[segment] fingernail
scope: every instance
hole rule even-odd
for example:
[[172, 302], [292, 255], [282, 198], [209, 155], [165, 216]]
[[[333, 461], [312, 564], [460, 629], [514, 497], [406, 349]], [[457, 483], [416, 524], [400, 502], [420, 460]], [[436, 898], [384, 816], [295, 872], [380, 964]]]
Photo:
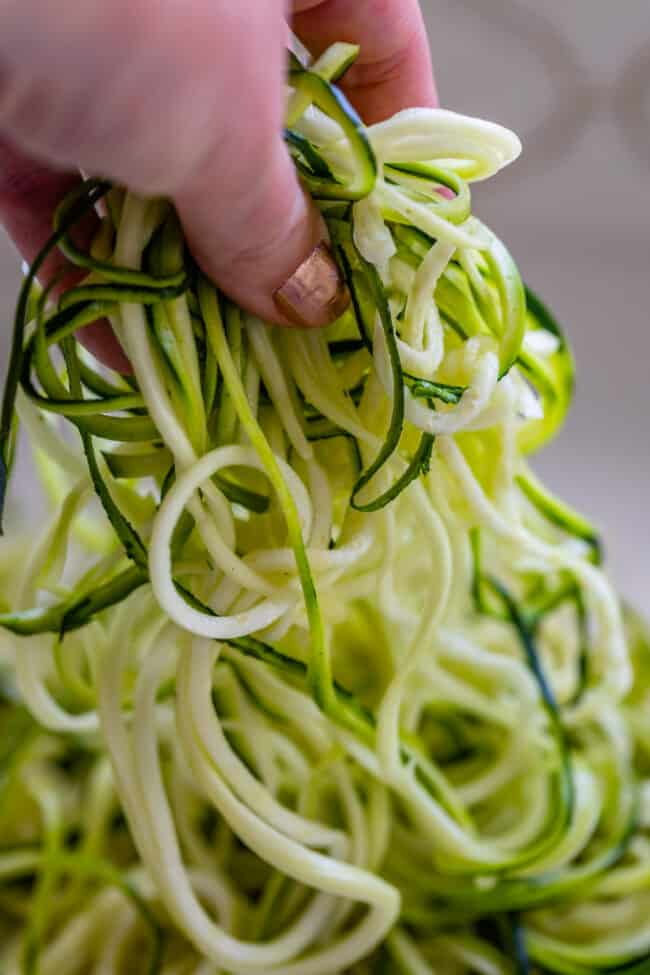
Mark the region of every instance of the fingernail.
[[323, 327], [335, 321], [346, 309], [350, 302], [350, 295], [330, 248], [325, 241], [321, 241], [291, 276], [274, 294], [274, 301], [280, 312], [296, 326], [306, 328]]

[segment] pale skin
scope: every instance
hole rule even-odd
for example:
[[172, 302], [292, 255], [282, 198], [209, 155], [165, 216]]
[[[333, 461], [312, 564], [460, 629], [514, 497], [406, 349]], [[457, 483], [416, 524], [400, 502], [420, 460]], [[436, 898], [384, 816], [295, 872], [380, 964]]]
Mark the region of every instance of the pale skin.
[[[302, 191], [282, 139], [287, 22], [315, 56], [337, 39], [360, 43], [362, 55], [346, 76], [343, 89], [368, 124], [413, 105], [434, 106], [437, 102], [426, 37], [417, 0], [295, 0], [293, 4], [271, 0], [0, 0], [0, 219], [25, 258], [30, 261], [49, 234], [53, 208], [78, 179], [78, 168], [125, 184], [143, 194], [169, 196], [176, 205], [193, 252], [205, 271], [229, 296], [270, 322], [289, 324], [272, 297], [322, 240], [323, 226], [315, 207]], [[107, 325], [86, 328], [84, 341], [108, 363], [125, 368], [124, 358]]]

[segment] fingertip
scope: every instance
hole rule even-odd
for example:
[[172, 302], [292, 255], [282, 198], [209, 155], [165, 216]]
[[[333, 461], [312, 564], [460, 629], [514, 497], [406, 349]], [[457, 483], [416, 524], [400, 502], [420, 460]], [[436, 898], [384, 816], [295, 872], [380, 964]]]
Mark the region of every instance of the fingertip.
[[371, 125], [385, 120], [405, 109], [415, 107], [436, 108], [439, 103], [426, 37], [414, 33], [405, 46], [381, 62], [353, 65], [343, 82], [342, 87], [366, 124]]
[[431, 62], [429, 42], [418, 0], [294, 0], [293, 28], [315, 57], [335, 41], [345, 40], [360, 45], [360, 55], [341, 81], [342, 87], [366, 124], [382, 121], [403, 109], [418, 106], [436, 108], [438, 101]]

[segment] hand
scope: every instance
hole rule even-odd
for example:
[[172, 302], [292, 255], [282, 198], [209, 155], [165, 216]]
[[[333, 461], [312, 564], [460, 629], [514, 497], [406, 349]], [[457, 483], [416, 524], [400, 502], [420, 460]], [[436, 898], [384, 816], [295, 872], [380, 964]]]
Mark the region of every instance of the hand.
[[[165, 195], [174, 200], [194, 255], [211, 278], [234, 299], [263, 318], [281, 324], [324, 325], [339, 313], [341, 284], [322, 248], [319, 270], [330, 282], [329, 300], [318, 306], [299, 300], [300, 289], [289, 280], [322, 240], [325, 231], [317, 210], [300, 187], [282, 138], [287, 32], [283, 0], [58, 0], [0, 0], [0, 218], [25, 258], [31, 260], [50, 232], [52, 213], [59, 200], [79, 180], [78, 169], [98, 173], [148, 195]], [[435, 105], [436, 99], [426, 37], [417, 0], [296, 0], [292, 6], [292, 28], [315, 56], [336, 39], [361, 43], [360, 59], [346, 75], [343, 88], [367, 123], [378, 121], [409, 105]], [[85, 329], [85, 342], [110, 364], [122, 368], [126, 361], [106, 325]], [[280, 293], [294, 299], [291, 304], [274, 299]], [[48, 271], [64, 260], [56, 255]]]

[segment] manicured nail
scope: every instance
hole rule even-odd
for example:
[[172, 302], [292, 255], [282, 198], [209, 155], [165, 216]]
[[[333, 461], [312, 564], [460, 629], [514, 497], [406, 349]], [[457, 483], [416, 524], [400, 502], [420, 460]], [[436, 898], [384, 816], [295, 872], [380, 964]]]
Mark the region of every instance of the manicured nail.
[[274, 301], [280, 312], [296, 326], [306, 328], [324, 327], [339, 318], [349, 305], [350, 294], [327, 243], [321, 241], [291, 276], [274, 294]]

